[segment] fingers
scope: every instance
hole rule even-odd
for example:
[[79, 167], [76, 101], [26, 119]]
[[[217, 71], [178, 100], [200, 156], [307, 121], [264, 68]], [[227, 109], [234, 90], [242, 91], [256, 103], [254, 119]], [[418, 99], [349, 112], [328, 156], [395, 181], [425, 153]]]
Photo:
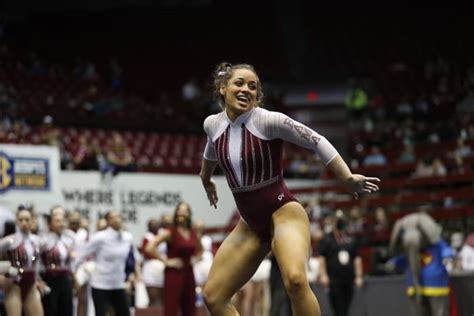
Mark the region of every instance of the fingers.
[[376, 184], [369, 182], [364, 182], [363, 186], [363, 190], [368, 190], [370, 192], [374, 192], [379, 190], [378, 184], [377, 186]]
[[[365, 177], [363, 180], [363, 191], [366, 192], [374, 192], [379, 190], [379, 186], [372, 182], [380, 182], [380, 180], [379, 178], [371, 177]], [[369, 191], [366, 191], [367, 190]]]
[[218, 200], [217, 193], [214, 191], [208, 191], [207, 193], [208, 199], [210, 203], [210, 206], [214, 206], [212, 207], [217, 208], [217, 204]]

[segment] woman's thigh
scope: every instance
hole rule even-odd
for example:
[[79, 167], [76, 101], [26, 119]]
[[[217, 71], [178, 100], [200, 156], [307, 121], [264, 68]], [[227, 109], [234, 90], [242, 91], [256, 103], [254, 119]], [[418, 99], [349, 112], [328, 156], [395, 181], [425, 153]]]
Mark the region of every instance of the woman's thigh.
[[308, 261], [311, 248], [309, 225], [309, 220], [305, 210], [298, 202], [291, 202], [286, 204], [273, 214], [273, 230], [272, 249], [280, 268], [283, 279], [295, 273], [301, 272], [305, 273], [306, 269], [306, 265]]
[[24, 303], [24, 311], [26, 316], [43, 316], [43, 308], [40, 294], [36, 286], [34, 285], [33, 285], [30, 290], [25, 299]]
[[270, 244], [262, 244], [256, 234], [241, 219], [232, 232], [227, 236], [222, 244], [219, 248], [214, 259], [205, 288], [206, 292], [225, 300], [229, 300], [252, 276], [260, 265], [260, 263], [270, 251]]
[[21, 291], [19, 286], [15, 284], [14, 284], [6, 290], [4, 301], [4, 304], [6, 309], [7, 315], [17, 316], [21, 316], [22, 314], [22, 308]]

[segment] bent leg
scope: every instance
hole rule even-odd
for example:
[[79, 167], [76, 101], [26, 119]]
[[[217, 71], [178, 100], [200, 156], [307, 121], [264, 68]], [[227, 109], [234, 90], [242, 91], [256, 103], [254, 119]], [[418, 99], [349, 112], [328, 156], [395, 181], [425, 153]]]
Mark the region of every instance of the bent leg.
[[22, 307], [21, 292], [20, 288], [17, 284], [13, 284], [8, 290], [6, 290], [5, 294], [4, 303], [7, 314], [7, 315], [16, 316], [21, 316], [22, 314]]
[[39, 292], [35, 285], [33, 285], [27, 295], [23, 304], [24, 304], [24, 311], [26, 316], [44, 316], [40, 293]]
[[291, 202], [286, 204], [274, 213], [272, 217], [274, 229], [272, 244], [272, 249], [279, 265], [283, 281], [291, 302], [293, 316], [320, 315], [320, 308], [317, 300], [309, 285], [306, 274], [306, 265], [308, 261], [311, 248], [309, 226], [309, 221], [306, 212], [300, 204], [295, 202]]
[[207, 306], [212, 315], [225, 316], [234, 316], [239, 315], [235, 308], [230, 302], [231, 298], [252, 276], [270, 250], [270, 244], [262, 244], [260, 240], [254, 232], [249, 228], [247, 224], [240, 220], [236, 227], [226, 238], [218, 250], [215, 257], [210, 271], [208, 280], [204, 288], [203, 295]]

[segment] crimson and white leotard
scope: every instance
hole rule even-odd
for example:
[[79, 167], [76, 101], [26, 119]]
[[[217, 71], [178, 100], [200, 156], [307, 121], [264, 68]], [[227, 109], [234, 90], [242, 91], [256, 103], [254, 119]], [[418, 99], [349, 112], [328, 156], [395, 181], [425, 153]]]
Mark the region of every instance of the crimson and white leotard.
[[36, 280], [38, 256], [39, 256], [40, 238], [34, 234], [18, 232], [0, 239], [0, 252], [6, 254], [13, 267], [17, 268], [19, 273], [14, 281], [20, 286], [22, 299], [24, 300], [34, 284]]
[[258, 107], [238, 116], [234, 122], [229, 119], [225, 111], [208, 117], [204, 122], [204, 129], [208, 137], [204, 155], [205, 160], [217, 161], [224, 172], [242, 218], [259, 236], [264, 241], [271, 241], [271, 215], [284, 204], [295, 200], [283, 182], [281, 160], [283, 140], [315, 151], [326, 165], [337, 155], [336, 149], [330, 144], [326, 138], [311, 129], [281, 113], [269, 111]]

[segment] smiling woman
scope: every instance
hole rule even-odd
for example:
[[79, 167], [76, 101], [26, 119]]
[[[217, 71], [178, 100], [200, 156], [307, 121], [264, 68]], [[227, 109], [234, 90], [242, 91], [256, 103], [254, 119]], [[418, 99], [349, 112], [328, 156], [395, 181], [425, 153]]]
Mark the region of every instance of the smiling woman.
[[292, 304], [293, 315], [320, 315], [319, 304], [309, 286], [305, 270], [310, 248], [309, 219], [304, 209], [287, 188], [283, 180], [281, 160], [283, 140], [315, 151], [321, 159], [355, 197], [362, 192], [370, 193], [378, 190], [377, 178], [368, 178], [362, 175], [352, 174], [347, 165], [335, 149], [325, 137], [283, 114], [262, 109], [263, 92], [262, 85], [254, 68], [247, 64], [232, 65], [228, 63], [222, 63], [217, 68], [214, 75], [214, 96], [222, 109], [221, 113], [209, 116], [203, 123], [208, 139], [204, 153], [200, 176], [210, 203], [215, 207], [218, 200], [216, 187], [211, 177], [218, 163], [224, 172], [241, 216], [239, 223], [223, 242], [216, 255], [204, 291], [204, 298], [207, 306], [212, 315], [227, 316], [238, 315], [237, 309], [229, 303], [231, 298], [252, 276], [268, 253], [272, 251], [279, 265], [284, 283]]

